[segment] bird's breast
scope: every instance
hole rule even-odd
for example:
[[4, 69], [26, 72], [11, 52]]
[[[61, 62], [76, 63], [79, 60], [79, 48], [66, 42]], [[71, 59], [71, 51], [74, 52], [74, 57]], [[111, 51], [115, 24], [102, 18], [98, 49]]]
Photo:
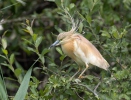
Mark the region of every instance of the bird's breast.
[[[81, 58], [83, 57], [79, 57], [82, 55], [80, 53], [82, 52], [78, 52], [75, 44], [76, 42], [72, 40], [72, 41], [62, 44], [61, 46], [64, 53], [71, 58], [79, 65], [84, 65], [85, 64]], [[79, 48], [78, 47], [78, 49], [79, 49]]]
[[74, 51], [74, 41], [72, 39], [72, 41], [65, 43], [61, 45], [62, 49], [65, 54], [73, 59], [75, 58]]

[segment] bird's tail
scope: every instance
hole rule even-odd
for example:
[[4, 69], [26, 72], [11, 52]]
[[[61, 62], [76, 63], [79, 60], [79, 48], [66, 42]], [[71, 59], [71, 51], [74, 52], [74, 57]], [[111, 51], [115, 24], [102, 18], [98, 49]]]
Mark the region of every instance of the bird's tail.
[[104, 59], [104, 61], [103, 59], [101, 64], [103, 65], [100, 65], [101, 68], [105, 70], [109, 70], [108, 69], [110, 66], [108, 62]]

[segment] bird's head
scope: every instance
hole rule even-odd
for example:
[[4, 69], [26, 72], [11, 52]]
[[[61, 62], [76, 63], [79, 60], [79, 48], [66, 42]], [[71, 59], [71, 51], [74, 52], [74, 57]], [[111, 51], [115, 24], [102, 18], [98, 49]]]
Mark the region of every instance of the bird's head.
[[69, 40], [72, 35], [73, 35], [75, 31], [72, 29], [71, 30], [67, 32], [63, 32], [58, 35], [57, 38], [57, 39], [49, 48], [60, 45], [66, 42], [68, 41], [66, 40]]

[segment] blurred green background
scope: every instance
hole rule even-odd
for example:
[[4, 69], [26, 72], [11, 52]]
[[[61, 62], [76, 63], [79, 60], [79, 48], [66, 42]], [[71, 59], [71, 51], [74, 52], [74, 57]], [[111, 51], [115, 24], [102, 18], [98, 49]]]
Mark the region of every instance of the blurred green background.
[[[13, 99], [27, 71], [38, 58], [41, 58], [33, 65], [33, 70], [31, 75], [31, 79], [29, 83], [29, 87], [25, 99], [38, 100], [96, 100], [99, 98], [96, 97], [89, 91], [84, 87], [79, 84], [73, 84], [76, 82], [68, 82], [69, 78], [78, 70], [78, 66], [70, 58], [65, 56], [59, 47], [48, 50], [48, 47], [55, 41], [58, 34], [63, 31], [68, 31], [71, 29], [72, 25], [69, 18], [65, 13], [61, 5], [63, 5], [69, 12], [76, 22], [80, 19], [79, 27], [77, 32], [84, 35], [86, 38], [94, 44], [111, 66], [110, 68], [111, 74], [110, 73], [96, 67], [90, 67], [86, 74], [88, 74], [86, 78], [80, 81], [80, 83], [88, 86], [93, 89], [99, 81], [99, 77], [102, 77], [102, 82], [98, 88], [97, 92], [100, 100], [131, 100], [131, 35], [131, 28], [130, 30], [131, 22], [131, 0], [0, 0], [0, 27], [1, 45], [0, 54], [1, 74], [1, 78], [6, 85], [0, 85], [5, 87], [6, 93], [9, 99]], [[33, 32], [31, 35], [31, 30]], [[117, 79], [115, 81], [114, 77]]]

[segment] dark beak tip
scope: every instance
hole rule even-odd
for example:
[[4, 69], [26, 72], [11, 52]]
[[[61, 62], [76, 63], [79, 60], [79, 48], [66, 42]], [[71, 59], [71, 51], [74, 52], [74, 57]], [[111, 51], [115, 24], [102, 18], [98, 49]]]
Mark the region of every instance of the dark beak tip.
[[58, 40], [54, 42], [48, 49], [50, 49], [55, 46], [60, 42]]
[[48, 49], [50, 49], [54, 46], [50, 45], [52, 46], [48, 47]]

